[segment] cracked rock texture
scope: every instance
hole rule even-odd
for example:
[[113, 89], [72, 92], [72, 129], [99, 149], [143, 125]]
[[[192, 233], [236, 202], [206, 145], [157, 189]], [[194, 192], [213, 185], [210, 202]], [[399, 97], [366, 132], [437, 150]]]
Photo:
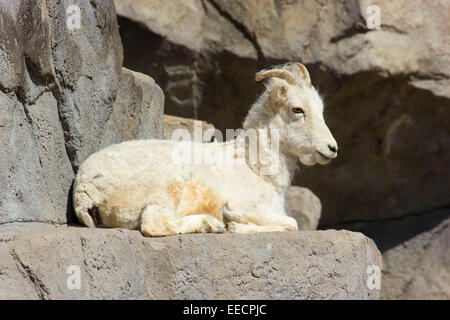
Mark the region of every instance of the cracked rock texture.
[[0, 49], [0, 143], [2, 151], [0, 155], [0, 224], [17, 221], [38, 221], [56, 223], [64, 223], [73, 219], [70, 207], [70, 190], [76, 168], [90, 154], [110, 144], [136, 138], [162, 137], [162, 120], [164, 97], [161, 90], [150, 77], [122, 68], [123, 50], [118, 28], [116, 15], [112, 1], [78, 1], [81, 17], [81, 28], [72, 30], [66, 27], [66, 10], [72, 1], [18, 1], [0, 0], [0, 29], [2, 34]]
[[[320, 199], [323, 207], [319, 228], [345, 227], [354, 230], [372, 230], [371, 235], [390, 262], [384, 269], [385, 277], [383, 294], [385, 298], [413, 298], [450, 297], [449, 286], [435, 287], [436, 281], [425, 281], [431, 271], [446, 280], [450, 273], [446, 258], [430, 246], [425, 246], [417, 255], [427, 257], [420, 267], [400, 277], [399, 273], [413, 254], [403, 234], [408, 233], [410, 241], [420, 243], [434, 234], [433, 228], [417, 228], [417, 221], [434, 221], [435, 226], [443, 224], [450, 211], [450, 65], [450, 1], [377, 1], [361, 0], [339, 1], [213, 0], [174, 0], [161, 2], [156, 0], [115, 0], [125, 55], [124, 65], [154, 77], [166, 95], [165, 113], [207, 121], [223, 131], [227, 128], [239, 128], [249, 108], [264, 87], [253, 80], [253, 74], [262, 68], [292, 60], [304, 63], [310, 72], [313, 83], [325, 98], [325, 119], [339, 145], [339, 157], [329, 165], [302, 168], [294, 183], [311, 189]], [[369, 29], [366, 24], [368, 5], [380, 6], [380, 29]], [[441, 209], [440, 221], [435, 221], [434, 211]], [[384, 238], [390, 236], [390, 249], [384, 246]], [[390, 235], [391, 223], [396, 223], [397, 229]], [[449, 243], [444, 241], [441, 248], [448, 248]], [[421, 218], [411, 223], [408, 217]]]
[[[333, 230], [308, 232], [268, 233], [250, 235], [228, 234], [181, 235], [162, 238], [145, 238], [137, 231], [117, 229], [90, 229], [82, 227], [52, 226], [42, 223], [13, 223], [0, 227], [0, 299], [149, 299], [378, 299], [380, 290], [368, 290], [366, 268], [371, 265], [381, 266], [380, 253], [372, 241], [360, 233]], [[68, 266], [79, 266], [81, 289], [68, 290], [67, 280], [73, 275]]]

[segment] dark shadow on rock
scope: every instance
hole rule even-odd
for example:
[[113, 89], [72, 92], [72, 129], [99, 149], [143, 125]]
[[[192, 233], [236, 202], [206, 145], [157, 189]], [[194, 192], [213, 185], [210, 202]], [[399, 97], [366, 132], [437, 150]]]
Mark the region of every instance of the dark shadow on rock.
[[72, 195], [73, 193], [73, 189], [74, 181], [73, 181], [70, 187], [67, 197], [67, 206], [66, 215], [67, 223], [69, 224], [75, 221], [77, 221], [74, 210], [73, 205], [73, 199]]
[[383, 253], [390, 249], [399, 245], [423, 233], [430, 232], [442, 222], [450, 216], [450, 208], [445, 208], [425, 213], [419, 215], [406, 217], [401, 219], [394, 219], [381, 221], [360, 223], [344, 224], [335, 229], [345, 229], [360, 232], [374, 240], [381, 253]]
[[77, 228], [87, 228], [87, 227], [76, 221], [76, 220], [76, 217], [75, 220], [75, 221], [73, 221], [69, 223], [67, 223], [67, 226]]

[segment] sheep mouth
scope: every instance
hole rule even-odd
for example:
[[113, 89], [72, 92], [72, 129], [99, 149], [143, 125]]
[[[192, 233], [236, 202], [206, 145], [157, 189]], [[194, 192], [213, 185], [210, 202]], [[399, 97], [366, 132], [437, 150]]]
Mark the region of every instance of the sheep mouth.
[[320, 159], [324, 161], [325, 162], [329, 162], [334, 158], [329, 157], [325, 155], [319, 151], [316, 151], [316, 152]]

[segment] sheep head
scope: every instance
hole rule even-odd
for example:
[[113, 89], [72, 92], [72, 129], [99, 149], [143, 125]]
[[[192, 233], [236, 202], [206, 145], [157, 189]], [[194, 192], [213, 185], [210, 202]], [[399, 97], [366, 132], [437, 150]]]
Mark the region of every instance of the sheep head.
[[262, 70], [256, 74], [256, 82], [269, 77], [267, 85], [265, 102], [263, 106], [264, 112], [269, 119], [269, 126], [278, 129], [280, 134], [280, 145], [284, 152], [298, 157], [301, 163], [305, 165], [326, 164], [337, 156], [337, 144], [325, 122], [323, 116], [324, 104], [316, 89], [312, 86], [309, 74], [305, 66], [299, 63], [290, 63], [285, 65], [268, 70]]

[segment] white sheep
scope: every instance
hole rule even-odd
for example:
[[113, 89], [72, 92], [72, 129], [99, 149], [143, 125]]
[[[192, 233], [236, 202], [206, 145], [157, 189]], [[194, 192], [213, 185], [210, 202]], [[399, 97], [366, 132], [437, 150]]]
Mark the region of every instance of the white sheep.
[[[246, 144], [243, 152], [238, 146], [245, 142], [245, 135], [239, 135], [236, 139], [223, 143], [211, 143], [207, 144], [161, 140], [136, 140], [113, 145], [91, 155], [80, 167], [74, 183], [73, 202], [76, 215], [79, 221], [89, 227], [99, 226], [138, 229], [146, 236], [163, 236], [185, 233], [208, 232], [231, 232], [244, 233], [298, 230], [296, 220], [286, 215], [284, 207], [285, 195], [297, 166], [297, 159], [305, 165], [326, 164], [337, 156], [337, 144], [323, 118], [323, 102], [311, 82], [307, 69], [301, 63], [289, 63], [269, 70], [263, 70], [256, 74], [256, 82], [269, 77], [266, 89], [249, 111], [243, 125], [245, 130], [257, 129], [277, 132], [279, 137], [279, 149], [276, 170], [271, 174], [262, 174], [265, 165], [261, 161], [251, 162], [248, 155], [251, 148]], [[174, 160], [174, 149], [190, 149], [193, 145], [207, 151], [225, 150], [225, 163], [178, 163]], [[259, 151], [274, 156], [268, 139], [262, 139], [258, 133]]]

